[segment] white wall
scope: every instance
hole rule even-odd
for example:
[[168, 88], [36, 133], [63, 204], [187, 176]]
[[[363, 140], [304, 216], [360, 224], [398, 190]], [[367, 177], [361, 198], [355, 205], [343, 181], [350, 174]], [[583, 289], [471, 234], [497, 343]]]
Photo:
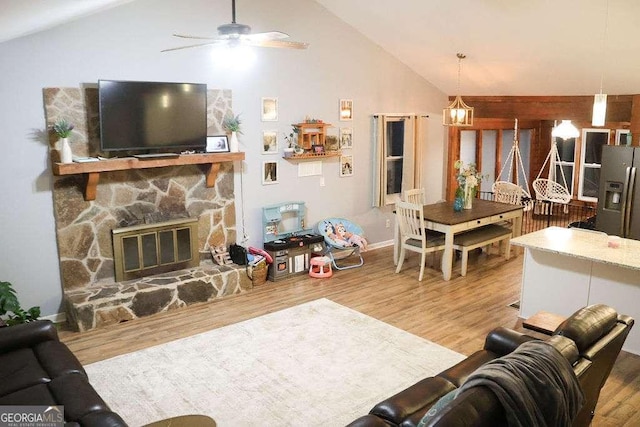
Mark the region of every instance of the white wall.
[[[443, 197], [443, 162], [446, 153], [440, 111], [447, 102], [446, 96], [384, 51], [311, 0], [270, 0], [238, 2], [237, 21], [251, 25], [254, 32], [277, 30], [288, 32], [292, 39], [309, 42], [311, 47], [305, 51], [266, 49], [258, 50], [255, 65], [243, 71], [230, 69], [206, 48], [160, 53], [161, 49], [181, 45], [181, 41], [170, 36], [175, 32], [202, 35], [215, 34], [217, 25], [231, 21], [230, 0], [139, 0], [43, 32], [0, 44], [0, 113], [3, 138], [0, 160], [0, 228], [2, 256], [0, 263], [0, 280], [13, 282], [23, 306], [41, 305], [44, 316], [59, 312], [62, 298], [55, 238], [51, 188], [52, 182], [46, 143], [42, 95], [43, 87], [76, 87], [102, 79], [204, 82], [212, 88], [232, 89], [234, 111], [241, 114], [245, 125], [240, 147], [246, 152], [243, 180], [248, 243], [259, 246], [262, 240], [261, 206], [291, 200], [304, 200], [308, 206], [307, 224], [312, 224], [327, 216], [345, 216], [361, 223], [372, 243], [390, 240], [394, 230], [385, 228], [385, 219], [392, 219], [391, 208], [380, 210], [371, 208], [372, 161], [370, 115], [378, 111], [419, 112], [431, 115], [425, 174], [428, 198], [434, 201]], [[320, 177], [297, 178], [297, 164], [286, 161], [279, 155], [261, 155], [261, 130], [277, 129], [280, 136], [307, 115], [354, 128], [354, 177], [339, 177], [337, 158], [323, 162], [325, 186], [320, 187]], [[260, 122], [260, 101], [262, 97], [279, 97], [279, 122]], [[262, 186], [260, 176], [262, 160], [279, 161], [279, 185]], [[338, 122], [338, 101], [341, 97], [354, 99], [354, 122]], [[236, 174], [236, 192], [239, 196], [239, 174]]]

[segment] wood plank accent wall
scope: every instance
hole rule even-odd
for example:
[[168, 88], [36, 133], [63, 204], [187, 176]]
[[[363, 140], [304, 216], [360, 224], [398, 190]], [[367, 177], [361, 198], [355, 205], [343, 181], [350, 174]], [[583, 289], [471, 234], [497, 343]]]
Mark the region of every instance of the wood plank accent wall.
[[[460, 155], [460, 130], [475, 130], [480, 134], [482, 130], [498, 130], [501, 141], [501, 130], [513, 129], [514, 119], [518, 117], [520, 129], [532, 129], [530, 169], [529, 184], [534, 180], [546, 157], [551, 145], [550, 132], [555, 120], [569, 119], [579, 128], [591, 128], [591, 121], [593, 102], [593, 95], [587, 96], [463, 96], [464, 102], [474, 108], [474, 126], [461, 128], [449, 127], [448, 139], [449, 145], [447, 191], [447, 198], [450, 200], [454, 198], [457, 185], [453, 165]], [[633, 145], [640, 145], [640, 95], [609, 95], [607, 101], [607, 110], [605, 127], [611, 129], [630, 129], [633, 136]], [[481, 140], [479, 135], [476, 139], [480, 144]], [[496, 157], [502, 163], [504, 159]], [[450, 102], [456, 97], [449, 97]]]

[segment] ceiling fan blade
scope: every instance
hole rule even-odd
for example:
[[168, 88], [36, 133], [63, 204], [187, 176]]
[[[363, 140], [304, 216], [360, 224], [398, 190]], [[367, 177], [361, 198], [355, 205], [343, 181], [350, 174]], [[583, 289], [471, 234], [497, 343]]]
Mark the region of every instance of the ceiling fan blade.
[[255, 33], [242, 36], [244, 39], [260, 41], [258, 40], [279, 40], [284, 39], [289, 37], [289, 35], [285, 33], [277, 31], [271, 31], [269, 32]]
[[191, 35], [179, 34], [174, 33], [173, 36], [181, 38], [194, 39], [213, 40], [219, 39], [218, 38], [218, 36], [211, 37], [205, 36], [195, 36]]
[[192, 45], [178, 47], [172, 48], [164, 49], [160, 52], [165, 52], [179, 50], [197, 47], [219, 44], [221, 42], [220, 40], [216, 40], [216, 41], [209, 42], [196, 44]]
[[251, 46], [262, 47], [282, 48], [299, 49], [306, 49], [309, 45], [308, 43], [292, 41], [280, 40], [248, 40], [243, 40], [243, 44], [244, 43]]

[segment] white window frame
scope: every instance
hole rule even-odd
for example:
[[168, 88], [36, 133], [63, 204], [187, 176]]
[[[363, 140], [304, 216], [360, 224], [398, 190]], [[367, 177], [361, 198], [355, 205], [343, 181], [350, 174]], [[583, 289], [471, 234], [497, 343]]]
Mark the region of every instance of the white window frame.
[[[562, 170], [566, 167], [570, 167], [572, 171], [570, 178], [565, 174], [566, 183], [569, 188], [567, 188], [569, 193], [573, 198], [574, 194], [574, 180], [576, 173], [576, 164], [575, 160], [578, 156], [577, 157], [577, 152], [579, 144], [577, 138], [571, 138], [574, 139], [574, 162], [567, 161], [560, 159], [558, 165]], [[559, 185], [564, 185], [561, 175], [555, 174], [555, 180]], [[562, 138], [556, 137], [555, 140], [556, 144], [563, 141]]]
[[597, 197], [592, 197], [583, 195], [584, 173], [587, 168], [592, 169], [600, 169], [602, 164], [596, 163], [585, 164], [585, 159], [587, 136], [588, 133], [607, 133], [607, 145], [611, 134], [611, 129], [587, 128], [583, 128], [580, 143], [580, 164], [579, 173], [578, 196], [578, 200], [589, 202], [597, 203], [598, 199]]
[[[385, 186], [384, 190], [386, 194], [386, 205], [394, 204], [401, 200], [403, 187], [402, 182], [400, 186], [401, 190], [397, 193], [386, 193], [386, 185], [388, 181], [388, 177], [386, 175], [386, 171], [388, 170], [388, 166], [390, 162], [399, 162], [404, 163], [404, 139], [403, 142], [403, 155], [399, 156], [392, 156], [387, 154], [386, 146], [385, 148], [384, 171], [385, 169]], [[405, 127], [409, 123], [402, 117], [391, 117], [387, 119], [387, 123], [396, 122], [403, 122]], [[385, 141], [387, 138], [385, 135]]]

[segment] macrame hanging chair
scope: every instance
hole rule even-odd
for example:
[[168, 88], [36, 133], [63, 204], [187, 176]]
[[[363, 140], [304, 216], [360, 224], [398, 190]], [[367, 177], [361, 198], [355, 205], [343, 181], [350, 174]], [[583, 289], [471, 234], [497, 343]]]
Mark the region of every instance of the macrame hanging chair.
[[[532, 185], [535, 193], [537, 200], [564, 204], [568, 204], [571, 200], [571, 195], [569, 191], [564, 173], [562, 167], [559, 168], [562, 181], [564, 186], [557, 182], [556, 177], [556, 166], [561, 165], [561, 161], [556, 142], [554, 138], [549, 152], [542, 167]], [[549, 161], [549, 169], [548, 178], [540, 178], [545, 167]]]
[[[492, 186], [495, 201], [503, 203], [518, 205], [522, 205], [524, 211], [528, 211], [532, 209], [533, 205], [533, 201], [529, 190], [527, 178], [519, 148], [518, 135], [518, 119], [515, 119], [513, 145], [496, 180]], [[515, 173], [515, 184], [512, 180], [512, 170], [514, 170], [514, 164], [520, 167], [524, 180], [525, 187], [521, 186], [519, 182], [519, 173]], [[506, 179], [502, 179], [503, 174], [508, 165], [508, 169]]]

